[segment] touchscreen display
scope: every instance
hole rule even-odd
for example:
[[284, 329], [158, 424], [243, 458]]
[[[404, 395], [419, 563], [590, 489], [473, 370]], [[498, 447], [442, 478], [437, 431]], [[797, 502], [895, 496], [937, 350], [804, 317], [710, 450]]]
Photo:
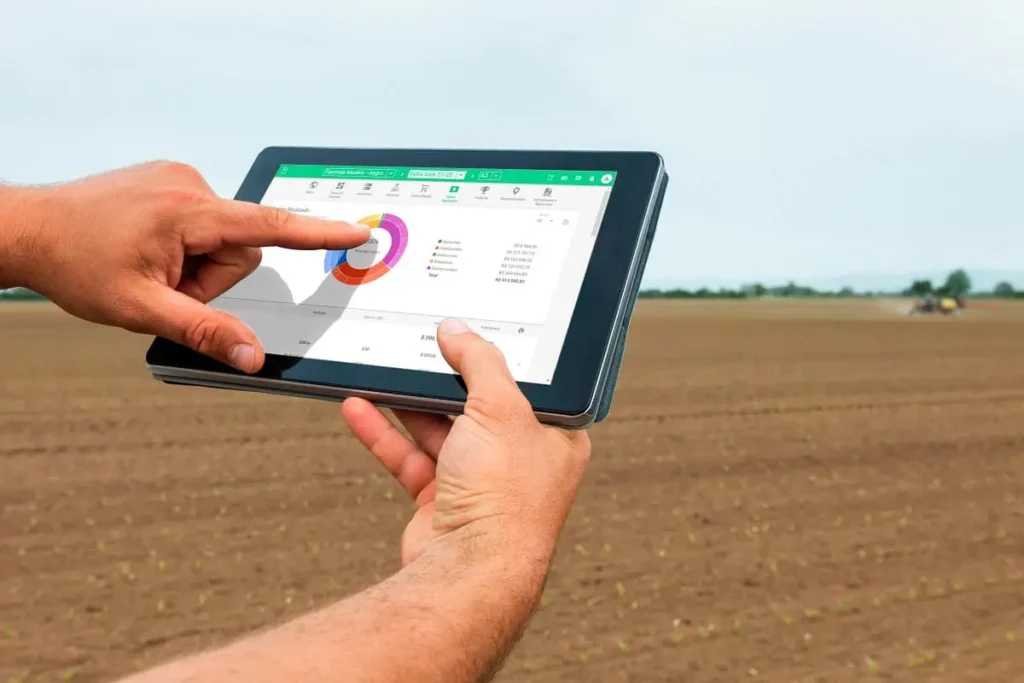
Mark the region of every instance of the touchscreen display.
[[254, 329], [269, 354], [447, 373], [453, 373], [436, 345], [436, 327], [446, 317], [458, 317], [502, 350], [517, 381], [550, 385], [617, 173], [610, 171], [364, 167], [281, 165], [260, 203], [311, 216], [365, 224], [371, 228], [370, 240], [360, 247], [339, 251], [299, 251], [268, 247], [258, 270], [211, 303], [239, 317]]

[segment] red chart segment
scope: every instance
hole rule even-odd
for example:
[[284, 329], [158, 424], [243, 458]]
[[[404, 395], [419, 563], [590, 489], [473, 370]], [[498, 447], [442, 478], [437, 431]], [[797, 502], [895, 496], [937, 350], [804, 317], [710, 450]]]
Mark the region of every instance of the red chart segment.
[[371, 228], [371, 238], [374, 230], [382, 230], [390, 236], [390, 248], [381, 261], [366, 268], [356, 268], [347, 259], [347, 250], [339, 252], [332, 252], [327, 256], [333, 266], [331, 273], [342, 284], [357, 285], [368, 283], [380, 278], [397, 265], [406, 248], [408, 241], [408, 233], [406, 225], [397, 215], [384, 213], [365, 217], [356, 222]]

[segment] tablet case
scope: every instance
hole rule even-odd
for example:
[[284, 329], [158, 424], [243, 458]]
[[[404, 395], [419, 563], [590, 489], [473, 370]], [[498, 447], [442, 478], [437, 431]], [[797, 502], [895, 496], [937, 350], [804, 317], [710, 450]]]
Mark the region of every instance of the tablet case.
[[654, 236], [669, 178], [666, 172], [663, 177], [655, 202], [649, 228], [643, 244], [638, 267], [627, 294], [626, 309], [617, 336], [604, 386], [595, 418], [595, 423], [604, 420], [609, 414], [625, 349], [629, 322], [639, 294], [643, 274]]

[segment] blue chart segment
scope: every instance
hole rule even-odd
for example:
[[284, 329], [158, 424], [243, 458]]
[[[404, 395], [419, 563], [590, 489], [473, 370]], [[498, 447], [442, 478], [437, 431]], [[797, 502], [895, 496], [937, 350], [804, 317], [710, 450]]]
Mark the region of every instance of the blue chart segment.
[[326, 253], [324, 265], [324, 272], [328, 273], [338, 266], [345, 262], [346, 258], [346, 250], [330, 250]]

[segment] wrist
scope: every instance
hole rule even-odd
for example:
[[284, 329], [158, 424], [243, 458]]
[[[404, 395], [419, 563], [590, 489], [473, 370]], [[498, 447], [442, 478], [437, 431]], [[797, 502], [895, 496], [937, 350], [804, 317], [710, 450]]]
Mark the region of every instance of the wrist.
[[50, 231], [51, 219], [47, 210], [48, 202], [48, 191], [42, 188], [12, 187], [0, 187], [0, 288], [21, 287], [35, 289], [35, 279], [32, 274], [37, 271], [40, 259], [44, 259], [50, 246], [46, 236]]
[[[377, 604], [389, 604], [387, 620], [395, 621], [397, 613], [410, 617], [401, 632], [402, 643], [407, 645], [408, 629], [415, 629], [422, 652], [421, 656], [411, 657], [412, 667], [407, 670], [400, 666], [386, 680], [459, 681], [491, 680], [524, 633], [539, 604], [551, 562], [551, 555], [530, 544], [506, 544], [499, 547], [494, 542], [498, 536], [492, 532], [462, 528], [430, 547], [397, 574], [368, 592], [367, 597]], [[422, 664], [428, 659], [432, 660], [429, 666]]]
[[465, 577], [471, 581], [476, 578], [485, 581], [499, 581], [524, 597], [531, 596], [539, 598], [554, 555], [555, 546], [538, 534], [520, 533], [513, 526], [482, 520], [476, 523], [469, 524], [443, 536], [424, 552], [420, 559], [425, 564], [448, 567], [456, 576]]

